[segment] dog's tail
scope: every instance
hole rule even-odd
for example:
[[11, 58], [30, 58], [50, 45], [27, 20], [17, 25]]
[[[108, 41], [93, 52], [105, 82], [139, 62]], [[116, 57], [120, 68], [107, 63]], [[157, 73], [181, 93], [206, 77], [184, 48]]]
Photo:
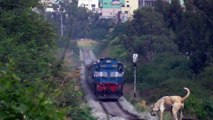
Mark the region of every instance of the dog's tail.
[[188, 88], [184, 87], [184, 88], [187, 92], [187, 93], [183, 98], [182, 96], [182, 101], [185, 101], [186, 97], [187, 99], [190, 94], [190, 90]]

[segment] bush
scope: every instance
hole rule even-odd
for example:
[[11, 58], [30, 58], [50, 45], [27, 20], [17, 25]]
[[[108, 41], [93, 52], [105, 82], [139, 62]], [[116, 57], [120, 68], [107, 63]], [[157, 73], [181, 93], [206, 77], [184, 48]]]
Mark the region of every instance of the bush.
[[186, 115], [187, 114], [189, 114], [193, 116], [197, 116], [199, 119], [203, 119], [208, 120], [206, 119], [207, 117], [207, 113], [204, 109], [203, 102], [204, 101], [192, 95], [190, 95], [189, 100], [188, 98], [185, 104], [185, 111], [187, 111]]
[[42, 84], [37, 84], [37, 82], [33, 82], [36, 84], [32, 85], [27, 85], [19, 82], [20, 78], [18, 78], [15, 74], [4, 71], [0, 71], [0, 100], [1, 98], [0, 105], [0, 119], [4, 120], [11, 119], [58, 119], [62, 119], [65, 115], [63, 111], [65, 110], [58, 108], [54, 102], [50, 99], [49, 99], [44, 91], [43, 92], [39, 92], [36, 90], [40, 89], [42, 89], [45, 87], [40, 85]]
[[72, 108], [69, 115], [67, 116], [71, 116], [72, 120], [97, 120], [95, 118], [90, 115], [90, 113], [91, 109], [85, 107], [81, 108], [79, 107], [75, 107], [77, 108]]

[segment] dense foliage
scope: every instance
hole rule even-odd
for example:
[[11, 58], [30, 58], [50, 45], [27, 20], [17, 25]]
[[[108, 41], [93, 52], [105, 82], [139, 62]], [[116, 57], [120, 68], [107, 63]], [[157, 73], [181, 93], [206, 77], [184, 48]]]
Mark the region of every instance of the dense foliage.
[[52, 68], [54, 64], [53, 52], [54, 44], [53, 38], [55, 36], [51, 26], [46, 22], [36, 13], [32, 12], [31, 8], [36, 6], [38, 1], [34, 0], [29, 2], [25, 0], [17, 1], [1, 1], [0, 18], [0, 27], [1, 31], [0, 38], [1, 38], [0, 45], [0, 64], [1, 68], [0, 77], [1, 86], [0, 93], [1, 103], [0, 107], [1, 111], [0, 119], [46, 119], [53, 119], [55, 115], [59, 118], [63, 117], [63, 112], [58, 111], [52, 101], [47, 96], [48, 89], [50, 81], [50, 77], [52, 77], [54, 72]]
[[17, 119], [36, 120], [34, 119], [43, 120], [51, 120], [55, 119], [60, 120], [70, 117], [74, 120], [81, 119], [94, 119], [89, 114], [89, 110], [81, 105], [80, 107], [82, 93], [74, 89], [75, 85], [74, 76], [67, 77], [67, 75], [61, 67], [62, 62], [60, 62], [55, 58], [56, 54], [56, 49], [55, 40], [57, 35], [52, 26], [41, 14], [33, 11], [32, 8], [38, 7], [36, 11], [40, 11], [38, 5], [38, 0], [4, 0], [0, 2], [0, 112], [0, 120], [13, 120]]

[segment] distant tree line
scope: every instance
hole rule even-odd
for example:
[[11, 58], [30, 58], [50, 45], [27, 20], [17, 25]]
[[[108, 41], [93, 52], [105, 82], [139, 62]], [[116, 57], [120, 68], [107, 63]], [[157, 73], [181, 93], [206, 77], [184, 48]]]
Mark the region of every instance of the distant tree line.
[[60, 18], [61, 14], [63, 18], [64, 32], [64, 36], [68, 36], [70, 38], [75, 39], [88, 38], [96, 40], [105, 39], [108, 34], [110, 30], [110, 28], [113, 28], [115, 24], [113, 20], [111, 19], [99, 19], [100, 14], [98, 13], [94, 13], [90, 11], [86, 8], [77, 6], [78, 2], [77, 0], [72, 0], [72, 2], [71, 3], [65, 0], [64, 2], [60, 2], [59, 5], [60, 6], [54, 6], [55, 9], [60, 7], [59, 13], [53, 13], [48, 15], [49, 17], [52, 21], [57, 27], [58, 32], [60, 35], [60, 27], [61, 22]]

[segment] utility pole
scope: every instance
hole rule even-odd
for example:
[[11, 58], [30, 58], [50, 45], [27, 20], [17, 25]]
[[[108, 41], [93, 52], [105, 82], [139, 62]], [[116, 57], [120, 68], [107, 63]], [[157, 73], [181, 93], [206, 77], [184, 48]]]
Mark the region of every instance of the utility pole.
[[133, 54], [133, 59], [134, 73], [134, 99], [136, 96], [136, 76], [137, 70], [136, 72], [137, 68], [137, 63], [136, 65], [138, 58], [138, 54]]
[[64, 10], [61, 5], [59, 5], [59, 9], [60, 19], [60, 32], [62, 37], [64, 33], [63, 28], [64, 27], [63, 24], [63, 16]]
[[46, 4], [44, 4], [44, 10], [45, 22], [46, 20]]
[[60, 12], [60, 24], [61, 32], [61, 36], [63, 36], [63, 18], [62, 14], [64, 13]]

